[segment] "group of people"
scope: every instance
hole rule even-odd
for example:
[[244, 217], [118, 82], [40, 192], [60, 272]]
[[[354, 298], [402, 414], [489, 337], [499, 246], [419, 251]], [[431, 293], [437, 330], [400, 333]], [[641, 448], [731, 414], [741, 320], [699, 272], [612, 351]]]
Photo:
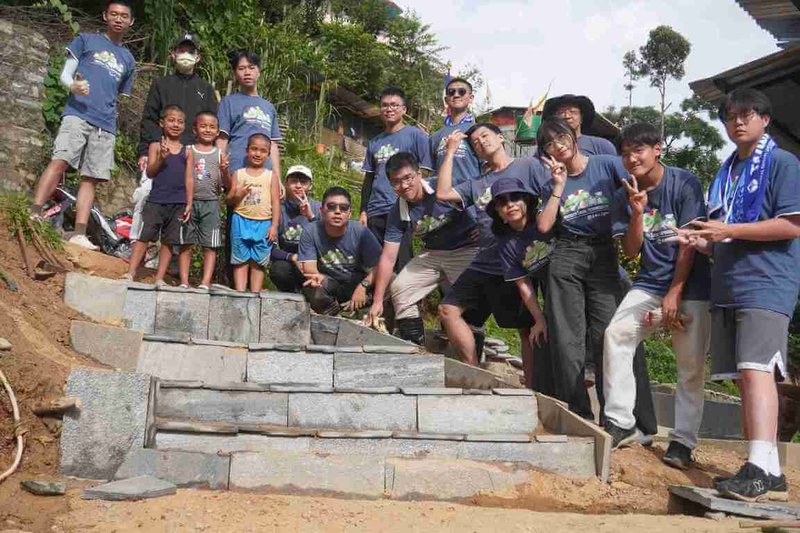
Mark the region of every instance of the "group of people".
[[[448, 338], [464, 362], [478, 364], [482, 325], [493, 315], [499, 326], [519, 330], [526, 386], [560, 398], [578, 415], [594, 419], [586, 383], [596, 382], [601, 411], [597, 414], [617, 448], [657, 432], [641, 342], [660, 327], [671, 331], [678, 376], [674, 427], [663, 461], [676, 468], [690, 468], [703, 410], [706, 353], [711, 349], [711, 380], [734, 379], [741, 391], [744, 436], [749, 442], [748, 460], [734, 476], [715, 480], [720, 494], [746, 501], [788, 498], [776, 444], [778, 408], [776, 381], [785, 378], [788, 328], [800, 287], [800, 164], [766, 132], [773, 116], [769, 100], [756, 89], [739, 89], [729, 93], [719, 107], [719, 117], [736, 148], [711, 181], [708, 194], [692, 172], [663, 164], [659, 129], [644, 123], [624, 127], [616, 145], [586, 133], [596, 112], [588, 97], [568, 95], [548, 100], [543, 107], [535, 157], [511, 158], [497, 125], [477, 122], [469, 111], [475, 94], [468, 80], [454, 77], [444, 89], [448, 113], [444, 127], [430, 135], [405, 123], [406, 101], [402, 89], [388, 88], [379, 97], [384, 131], [368, 143], [361, 206], [354, 206], [346, 188], [331, 186], [318, 202], [310, 197], [313, 173], [304, 166], [291, 167], [280, 183], [279, 129], [274, 107], [258, 94], [259, 57], [243, 50], [230, 56], [238, 90], [217, 104], [213, 88], [194, 74], [200, 55], [197, 40], [187, 34], [178, 39], [172, 52], [177, 72], [153, 82], [143, 116], [140, 166], [152, 183], [142, 209], [142, 223], [128, 273], [132, 280], [148, 241], [162, 242], [157, 280], [162, 280], [173, 247], [179, 247], [180, 283], [187, 285], [192, 245], [204, 247], [203, 286], [210, 286], [217, 248], [228, 241], [236, 290], [262, 290], [266, 271], [279, 290], [304, 292], [315, 312], [329, 314], [365, 308], [368, 323], [389, 314], [399, 337], [422, 345], [425, 334], [419, 303], [435, 289], [443, 293], [438, 315]], [[67, 48], [68, 58], [60, 79], [71, 91], [50, 163], [37, 185], [32, 214], [36, 217], [67, 165], [81, 172], [74, 243], [90, 247], [84, 230], [96, 182], [109, 179], [113, 156], [117, 95], [129, 93], [135, 62], [121, 41], [133, 19], [128, 1], [112, 0], [103, 15], [108, 25], [105, 35], [80, 34]], [[619, 249], [627, 258], [640, 258], [636, 275], [629, 281], [619, 265]], [[220, 196], [229, 204], [229, 239], [221, 238]]]

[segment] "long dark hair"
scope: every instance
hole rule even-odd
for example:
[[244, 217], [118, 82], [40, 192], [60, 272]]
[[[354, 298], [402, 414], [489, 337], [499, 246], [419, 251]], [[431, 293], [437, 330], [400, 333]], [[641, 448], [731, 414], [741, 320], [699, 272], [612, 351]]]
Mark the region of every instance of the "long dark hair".
[[[496, 208], [491, 209], [487, 209], [487, 213], [492, 219], [492, 223], [491, 230], [494, 235], [501, 236], [509, 233], [514, 230], [502, 220], [502, 218]], [[539, 198], [533, 194], [527, 193], [523, 193], [526, 206], [526, 228], [535, 223], [536, 210], [539, 203]]]
[[569, 135], [573, 144], [573, 151], [577, 151], [577, 139], [574, 132], [569, 126], [565, 120], [555, 116], [542, 121], [537, 133], [537, 149], [539, 157], [545, 154], [545, 145], [557, 137], [563, 135]]

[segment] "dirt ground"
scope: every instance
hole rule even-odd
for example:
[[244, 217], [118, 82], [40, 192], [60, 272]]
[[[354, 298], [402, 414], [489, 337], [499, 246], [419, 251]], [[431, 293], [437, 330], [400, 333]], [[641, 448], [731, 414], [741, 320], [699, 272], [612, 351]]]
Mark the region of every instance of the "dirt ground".
[[[652, 531], [728, 531], [739, 528], [737, 522], [673, 516], [666, 516], [669, 484], [709, 486], [714, 475], [736, 471], [742, 460], [732, 452], [713, 448], [699, 449], [697, 467], [685, 473], [671, 469], [659, 461], [665, 445], [659, 443], [649, 449], [638, 446], [613, 453], [611, 482], [605, 485], [595, 479], [577, 480], [536, 472], [530, 482], [503, 493], [483, 494], [465, 502], [449, 503], [341, 500], [326, 498], [180, 490], [176, 496], [135, 503], [112, 503], [80, 500], [80, 491], [88, 482], [68, 480], [69, 493], [62, 497], [37, 497], [24, 492], [18, 484], [25, 479], [57, 479], [60, 420], [39, 418], [31, 413], [34, 403], [62, 395], [67, 374], [73, 366], [101, 366], [71, 351], [69, 343], [69, 323], [82, 316], [62, 304], [63, 274], [39, 283], [26, 277], [16, 242], [9, 239], [7, 229], [0, 223], [0, 266], [19, 286], [15, 294], [0, 281], [0, 336], [12, 342], [12, 351], [0, 352], [0, 367], [12, 384], [21, 408], [26, 445], [21, 469], [0, 485], [0, 533], [6, 530], [65, 532], [80, 531], [265, 531], [280, 530], [329, 531], [373, 530], [384, 531], [496, 530], [499, 523], [507, 531], [560, 531], [590, 528], [596, 531], [620, 531], [627, 527]], [[69, 249], [62, 254], [79, 270], [115, 278], [126, 271], [125, 262], [98, 253]], [[4, 471], [12, 460], [15, 443], [10, 401], [0, 392], [0, 471]], [[800, 495], [800, 471], [787, 471], [793, 501]]]

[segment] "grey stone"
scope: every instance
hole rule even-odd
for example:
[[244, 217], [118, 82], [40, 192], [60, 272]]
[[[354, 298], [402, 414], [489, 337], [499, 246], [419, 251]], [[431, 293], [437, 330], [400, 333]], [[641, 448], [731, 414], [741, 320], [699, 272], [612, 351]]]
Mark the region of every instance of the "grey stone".
[[349, 431], [336, 431], [326, 430], [324, 431], [318, 431], [316, 435], [320, 438], [341, 438], [364, 439], [373, 439], [392, 438], [392, 431], [384, 430]]
[[364, 353], [363, 347], [359, 346], [337, 346], [335, 352], [338, 353]]
[[299, 382], [333, 387], [333, 354], [327, 353], [303, 353], [268, 351], [250, 351], [247, 362], [247, 380], [260, 383], [276, 383]]
[[389, 439], [342, 439], [315, 439], [310, 442], [311, 451], [323, 454], [346, 455], [368, 455], [384, 457], [425, 457], [432, 456], [458, 458], [461, 442], [444, 440], [400, 439], [393, 438]]
[[269, 351], [292, 352], [301, 352], [306, 351], [304, 345], [284, 343], [251, 343], [247, 346], [250, 351]]
[[394, 432], [392, 436], [397, 439], [428, 440], [440, 440], [461, 441], [465, 440], [465, 434], [428, 433], [410, 432]]
[[259, 299], [259, 294], [246, 291], [237, 291], [228, 287], [220, 286], [213, 284], [209, 292], [213, 296], [224, 296], [232, 298], [249, 299]]
[[70, 327], [70, 336], [72, 348], [77, 352], [89, 356], [102, 363], [117, 369], [132, 371], [136, 370], [142, 343], [143, 333], [117, 327], [80, 321], [72, 321]]
[[458, 388], [434, 387], [402, 387], [402, 393], [406, 395], [462, 395], [462, 389]]
[[188, 487], [216, 489], [227, 489], [230, 463], [230, 457], [193, 452], [175, 451], [164, 451], [149, 449], [140, 449], [132, 453], [120, 467], [115, 474], [114, 479], [120, 480], [143, 475], [151, 476], [174, 484], [179, 487]]
[[160, 419], [157, 423], [157, 430], [162, 431], [167, 431], [193, 433], [230, 434], [234, 434], [238, 433], [238, 426], [227, 422], [207, 422], [168, 420]]
[[517, 462], [526, 463], [534, 467], [561, 475], [585, 478], [595, 476], [594, 451], [594, 443], [592, 438], [575, 438], [566, 443], [548, 443], [482, 442], [460, 442], [459, 458], [483, 461]]
[[287, 426], [287, 394], [270, 392], [218, 391], [202, 389], [169, 389], [161, 391], [157, 403], [157, 416], [176, 419], [191, 419], [199, 421], [213, 422], [273, 424], [283, 426]]
[[504, 340], [497, 338], [489, 337], [484, 340], [484, 344], [487, 346], [494, 347], [507, 346], [507, 344]]
[[253, 433], [277, 437], [315, 437], [317, 434], [317, 430], [313, 428], [301, 428], [279, 427], [273, 425], [255, 424], [239, 424], [239, 431], [245, 433]]
[[191, 287], [185, 288], [186, 287], [173, 286], [165, 284], [157, 286], [157, 290], [161, 292], [167, 292], [183, 294], [209, 294], [209, 290]]
[[24, 480], [20, 482], [20, 486], [25, 490], [35, 495], [46, 496], [64, 495], [66, 492], [66, 483], [62, 482], [31, 480]]
[[68, 411], [64, 414], [61, 438], [61, 471], [63, 475], [94, 479], [110, 479], [131, 450], [143, 447], [147, 414], [148, 399], [152, 378], [147, 375], [123, 372], [113, 372], [79, 368], [74, 368], [67, 381], [66, 395], [80, 399], [82, 409]]
[[208, 327], [208, 338], [212, 340], [227, 341], [241, 343], [257, 342], [259, 338], [260, 308], [260, 301], [256, 298], [237, 298], [212, 294], [210, 297]]
[[305, 297], [301, 294], [293, 293], [289, 292], [269, 291], [262, 291], [257, 294], [262, 299], [280, 301], [305, 302]]
[[400, 393], [400, 388], [393, 386], [387, 386], [385, 387], [336, 387], [334, 392], [343, 393], [372, 394], [393, 394]]
[[311, 394], [299, 393], [290, 395], [288, 410], [288, 426], [362, 430], [372, 429], [385, 430], [416, 430], [416, 397], [389, 394], [385, 395], [343, 394]]
[[496, 387], [511, 387], [512, 385], [504, 381], [497, 376], [482, 369], [448, 358], [444, 358], [445, 378], [445, 385], [448, 387], [460, 387], [464, 389], [490, 389]]
[[160, 432], [156, 433], [156, 448], [163, 450], [171, 449], [216, 454], [226, 454], [245, 451], [256, 452], [289, 451], [308, 451], [313, 438], [298, 436], [278, 436], [274, 437], [261, 434], [240, 433], [236, 435], [224, 435]]
[[[698, 434], [700, 438], [733, 439], [737, 440], [743, 438], [743, 431], [741, 423], [741, 408], [738, 404], [706, 398], [703, 405], [703, 414]], [[675, 394], [658, 391], [653, 391], [652, 395], [658, 424], [670, 428], [674, 427], [675, 417]]]
[[336, 345], [339, 326], [341, 319], [337, 318], [313, 314], [310, 320], [310, 333], [312, 342], [318, 345]]
[[535, 396], [532, 390], [525, 388], [494, 388], [493, 391], [494, 394], [502, 396]]
[[202, 294], [190, 292], [157, 291], [155, 333], [162, 335], [176, 332], [189, 333], [192, 338], [204, 339], [208, 337], [208, 330], [210, 297], [208, 293]]
[[127, 284], [129, 290], [144, 291], [155, 291], [156, 289], [155, 284], [145, 283], [144, 282], [128, 281]]
[[203, 388], [205, 383], [201, 381], [189, 380], [175, 380], [159, 379], [159, 385], [161, 389], [174, 388], [184, 388], [188, 389], [197, 388]]
[[69, 272], [66, 276], [64, 288], [64, 302], [70, 307], [95, 320], [120, 322], [123, 318], [123, 312], [127, 290], [127, 285], [125, 281], [107, 279], [75, 272]]
[[185, 332], [173, 332], [164, 335], [146, 334], [144, 336], [144, 340], [147, 341], [168, 343], [187, 344], [191, 343], [192, 339], [190, 334]]
[[465, 395], [491, 395], [493, 394], [491, 389], [462, 389], [462, 394]]
[[568, 437], [565, 435], [536, 435], [535, 438], [536, 441], [542, 443], [563, 443], [568, 442]]
[[790, 520], [794, 521], [800, 519], [800, 507], [796, 504], [750, 503], [720, 497], [716, 490], [689, 486], [670, 486], [669, 491], [672, 496], [698, 504], [712, 511], [723, 512], [736, 515], [771, 520]]
[[234, 348], [247, 349], [249, 344], [242, 342], [237, 342], [220, 340], [204, 339], [191, 338], [188, 343], [203, 346], [212, 346]]
[[9, 351], [12, 349], [12, 345], [8, 340], [4, 338], [0, 338], [0, 351]]
[[371, 387], [375, 386], [422, 387], [444, 387], [444, 358], [440, 355], [369, 354], [359, 354], [337, 353], [334, 356], [334, 384], [339, 387]]
[[135, 289], [129, 286], [125, 300], [123, 311], [123, 319], [125, 326], [133, 330], [140, 331], [147, 334], [155, 333], [156, 307], [157, 294], [153, 289], [145, 290]]
[[413, 344], [388, 334], [381, 333], [371, 328], [361, 325], [354, 321], [344, 319], [340, 319], [338, 334], [335, 344], [338, 346], [352, 346], [375, 345], [385, 346], [388, 345], [395, 345], [408, 346]]
[[205, 384], [201, 387], [211, 390], [228, 391], [257, 391], [266, 392], [270, 390], [269, 384], [242, 382], [227, 382], [229, 383]]
[[334, 353], [339, 349], [333, 345], [321, 345], [311, 344], [306, 346], [305, 350], [310, 353]]
[[366, 353], [393, 354], [417, 354], [421, 352], [420, 347], [414, 344], [408, 345], [364, 345], [362, 350]]
[[471, 442], [531, 442], [531, 435], [527, 434], [475, 434], [473, 435], [466, 435], [465, 440]]
[[382, 498], [384, 489], [384, 458], [369, 456], [321, 456], [309, 453], [276, 451], [268, 454], [244, 453], [236, 453], [232, 456], [230, 480], [231, 487], [253, 490], [264, 489], [326, 495], [333, 494], [371, 498]]
[[137, 370], [165, 379], [200, 381], [207, 383], [220, 382], [243, 382], [246, 374], [247, 350], [212, 346], [145, 341], [139, 359]]
[[294, 383], [284, 383], [280, 384], [270, 384], [270, 390], [275, 392], [296, 393], [330, 393], [334, 392], [333, 387], [316, 384]]
[[538, 425], [536, 399], [532, 397], [507, 397], [495, 396], [421, 396], [417, 397], [418, 405], [418, 428], [419, 432], [477, 434], [506, 433], [533, 433]]
[[309, 306], [301, 295], [282, 293], [261, 293], [261, 310], [259, 343], [282, 343], [306, 345], [310, 343], [310, 313]]
[[95, 499], [113, 501], [133, 501], [171, 495], [176, 493], [176, 487], [174, 484], [146, 475], [136, 477], [112, 482], [83, 490], [83, 499], [91, 500]]

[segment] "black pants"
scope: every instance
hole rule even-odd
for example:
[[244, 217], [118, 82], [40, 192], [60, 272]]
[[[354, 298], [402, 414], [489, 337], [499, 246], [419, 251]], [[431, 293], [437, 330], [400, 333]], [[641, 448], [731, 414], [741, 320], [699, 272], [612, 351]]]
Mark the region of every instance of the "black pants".
[[[413, 232], [409, 230], [404, 233], [400, 243], [397, 260], [394, 269], [394, 273], [399, 273], [411, 259], [413, 256], [412, 242], [413, 238]], [[367, 226], [378, 239], [383, 246], [387, 222], [388, 214], [374, 216], [369, 218]]]
[[294, 262], [285, 260], [275, 260], [270, 263], [269, 272], [270, 279], [279, 291], [284, 292], [290, 292], [297, 293], [301, 292], [302, 286], [306, 279]]
[[[335, 315], [339, 313], [340, 309], [340, 305], [350, 300], [355, 290], [362, 278], [346, 281], [342, 281], [326, 276], [321, 287], [304, 287], [302, 291], [309, 303], [312, 310], [319, 314], [330, 315]], [[371, 301], [372, 288], [368, 292], [368, 306]]]

